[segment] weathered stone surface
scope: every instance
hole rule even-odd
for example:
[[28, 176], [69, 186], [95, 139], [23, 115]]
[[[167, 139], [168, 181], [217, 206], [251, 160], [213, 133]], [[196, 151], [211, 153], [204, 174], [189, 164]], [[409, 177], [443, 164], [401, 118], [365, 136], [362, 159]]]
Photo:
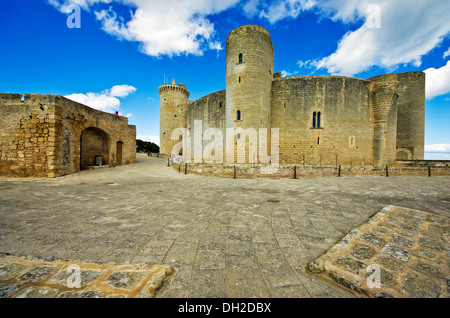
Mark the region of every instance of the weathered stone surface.
[[350, 289], [351, 290], [356, 292], [360, 294], [367, 295], [367, 291], [361, 288], [354, 282], [348, 278], [344, 276], [338, 274], [334, 272], [331, 272], [328, 274], [330, 278], [331, 278], [336, 282]]
[[25, 273], [18, 278], [20, 281], [27, 282], [31, 282], [36, 283], [41, 282], [47, 279], [51, 276], [59, 271], [59, 268], [55, 267], [36, 267]]
[[426, 249], [422, 249], [418, 250], [416, 255], [421, 258], [437, 263], [440, 263], [440, 259], [438, 255], [434, 252]]
[[394, 258], [404, 262], [408, 261], [409, 257], [410, 257], [410, 253], [409, 251], [394, 245], [388, 244], [387, 244], [383, 247], [382, 252], [383, 254]]
[[[80, 288], [84, 288], [85, 287], [89, 284], [93, 282], [103, 275], [105, 272], [94, 271], [90, 270], [80, 270]], [[70, 270], [66, 270], [61, 272], [54, 277], [49, 281], [49, 284], [54, 284], [67, 285], [67, 280], [70, 279], [73, 281], [74, 271]]]
[[6, 298], [14, 293], [19, 290], [22, 286], [20, 285], [0, 285], [0, 298]]
[[96, 291], [86, 291], [82, 292], [66, 292], [59, 295], [58, 298], [101, 298], [102, 296], [102, 294]]
[[404, 263], [401, 261], [394, 259], [390, 257], [381, 256], [381, 257], [375, 260], [375, 262], [381, 265], [382, 265], [388, 269], [395, 271], [399, 271], [404, 269], [405, 267]]
[[375, 253], [375, 250], [371, 247], [363, 245], [356, 245], [353, 251], [352, 255], [358, 259], [363, 260], [371, 258]]
[[21, 273], [29, 267], [29, 266], [21, 264], [7, 263], [1, 263], [0, 266], [0, 281], [2, 281], [10, 279], [15, 277]]
[[52, 298], [58, 294], [60, 292], [56, 291], [58, 290], [41, 287], [34, 286], [32, 287], [27, 288], [15, 295], [15, 298]]
[[441, 286], [436, 282], [434, 280], [419, 276], [420, 275], [410, 274], [405, 278], [403, 292], [414, 298], [437, 298], [440, 294], [442, 290]]
[[105, 280], [104, 284], [109, 284], [115, 287], [115, 288], [132, 289], [136, 288], [149, 273], [150, 272], [116, 272], [112, 274]]
[[332, 262], [332, 264], [345, 270], [356, 274], [360, 274], [359, 273], [361, 269], [365, 269], [367, 266], [363, 263], [359, 261], [353, 259], [347, 256], [339, 256], [339, 258]]
[[392, 244], [398, 245], [406, 248], [410, 248], [413, 246], [414, 242], [414, 240], [403, 237], [402, 236], [394, 235], [394, 237], [391, 241]]
[[435, 267], [428, 264], [420, 263], [418, 263], [415, 269], [419, 272], [430, 275], [435, 275], [439, 274], [439, 270]]
[[365, 234], [359, 238], [360, 240], [376, 246], [381, 246], [384, 242], [384, 238], [379, 236], [374, 235], [370, 233], [367, 233]]
[[327, 255], [323, 255], [313, 261], [309, 264], [308, 269], [312, 272], [316, 274], [319, 274], [323, 272], [324, 270], [324, 263], [328, 258], [328, 256]]
[[420, 238], [419, 242], [422, 246], [437, 250], [442, 251], [445, 249], [444, 243], [442, 241], [430, 238], [425, 237], [421, 237], [423, 238]]

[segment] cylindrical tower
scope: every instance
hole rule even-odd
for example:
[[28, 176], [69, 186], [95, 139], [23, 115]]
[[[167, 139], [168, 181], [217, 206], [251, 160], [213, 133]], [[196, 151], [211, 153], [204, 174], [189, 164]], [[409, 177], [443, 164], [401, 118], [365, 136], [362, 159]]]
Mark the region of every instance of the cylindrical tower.
[[375, 168], [380, 168], [384, 165], [393, 163], [395, 159], [396, 149], [397, 127], [397, 105], [396, 105], [398, 97], [397, 92], [397, 78], [395, 74], [385, 74], [371, 79], [370, 94], [371, 104], [374, 114], [374, 135], [373, 158], [373, 164]]
[[171, 140], [172, 132], [178, 128], [187, 128], [187, 102], [190, 94], [184, 84], [176, 85], [174, 79], [171, 84], [163, 85], [159, 87], [160, 101], [160, 153], [163, 154], [171, 155], [172, 150], [176, 144], [182, 140]]
[[[245, 130], [251, 128], [255, 129], [257, 133], [260, 128], [266, 128], [268, 138], [270, 138], [271, 90], [272, 86], [274, 62], [274, 50], [269, 32], [263, 27], [255, 25], [246, 25], [233, 30], [228, 36], [226, 42], [226, 109], [225, 120], [226, 128], [242, 128]], [[249, 158], [248, 150], [249, 142], [246, 142], [246, 163], [256, 162], [254, 156]], [[235, 139], [246, 137], [239, 135]]]

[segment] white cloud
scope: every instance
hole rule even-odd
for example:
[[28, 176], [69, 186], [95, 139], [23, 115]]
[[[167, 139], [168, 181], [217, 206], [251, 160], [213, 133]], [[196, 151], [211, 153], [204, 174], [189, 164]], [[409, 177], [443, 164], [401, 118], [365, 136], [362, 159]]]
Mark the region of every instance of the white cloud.
[[159, 147], [160, 141], [160, 137], [158, 136], [146, 136], [138, 135], [136, 139], [139, 139], [145, 141], [152, 142], [158, 145]]
[[[85, 94], [79, 93], [63, 96], [69, 99], [93, 108], [99, 110], [106, 112], [114, 112], [119, 110], [121, 103], [119, 99], [127, 96], [137, 90], [133, 86], [125, 85], [117, 85], [112, 88], [104, 91], [100, 93], [96, 93], [90, 92]], [[126, 117], [131, 117], [132, 114], [127, 114]]]
[[426, 74], [426, 99], [433, 99], [434, 97], [450, 93], [450, 61], [448, 61], [446, 65], [438, 69], [430, 68], [424, 71]]
[[262, 1], [249, 0], [243, 8], [245, 13], [250, 16], [256, 14], [257, 8], [263, 6], [260, 10], [259, 17], [267, 19], [271, 24], [273, 24], [283, 19], [288, 18], [296, 18], [304, 11], [310, 10], [316, 5], [318, 1], [314, 0], [281, 0], [270, 2], [269, 1], [270, 5], [268, 5]]
[[445, 59], [450, 56], [450, 46], [449, 49], [444, 53], [443, 58]]
[[283, 70], [281, 72], [282, 77], [286, 77], [291, 76], [298, 74], [298, 71], [292, 72], [290, 72]]
[[[240, 0], [108, 0], [49, 0], [50, 4], [63, 12], [63, 6], [68, 3], [78, 2], [82, 8], [88, 10], [94, 7], [94, 13], [97, 19], [101, 22], [103, 30], [109, 34], [123, 40], [136, 42], [140, 44], [140, 50], [147, 55], [158, 57], [165, 55], [169, 56], [185, 54], [202, 55], [205, 50], [222, 50], [222, 46], [215, 38], [214, 24], [209, 21], [207, 16], [219, 13], [236, 5]], [[104, 6], [115, 2], [127, 6], [134, 11], [130, 19], [115, 12], [112, 5]]]
[[425, 151], [424, 158], [426, 160], [450, 160], [450, 154], [446, 153], [426, 153]]
[[355, 1], [336, 1], [324, 0], [320, 6], [321, 12], [329, 15], [332, 19], [347, 22], [355, 22], [363, 19], [364, 23], [359, 29], [348, 33], [340, 40], [336, 52], [320, 60], [317, 67], [327, 69], [331, 74], [354, 75], [364, 71], [375, 65], [380, 67], [393, 69], [402, 64], [412, 64], [420, 67], [422, 57], [427, 54], [441, 43], [445, 35], [450, 32], [450, 19], [448, 19], [448, 13], [450, 9], [450, 1], [439, 1], [417, 0], [413, 5], [407, 0], [399, 0], [395, 1], [383, 0], [377, 1], [380, 9], [381, 28], [371, 28], [369, 19], [365, 21], [368, 7], [373, 0]]
[[115, 85], [117, 86], [113, 86], [109, 92], [109, 95], [116, 97], [125, 97], [136, 91], [136, 88], [132, 86], [128, 85]]
[[428, 153], [446, 153], [450, 154], [450, 144], [432, 144], [434, 145], [429, 145], [425, 146], [425, 152]]

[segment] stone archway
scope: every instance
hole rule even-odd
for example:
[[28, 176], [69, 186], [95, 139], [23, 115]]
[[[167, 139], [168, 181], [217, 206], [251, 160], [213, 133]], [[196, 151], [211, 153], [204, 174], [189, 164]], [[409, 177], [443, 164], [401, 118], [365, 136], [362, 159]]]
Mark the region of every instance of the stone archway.
[[110, 165], [109, 159], [110, 139], [107, 133], [102, 130], [98, 128], [93, 127], [89, 127], [84, 130], [81, 135], [80, 140], [80, 170], [85, 169], [91, 166], [102, 165]]
[[411, 160], [412, 158], [412, 153], [409, 149], [403, 148], [399, 148], [397, 149], [396, 160]]

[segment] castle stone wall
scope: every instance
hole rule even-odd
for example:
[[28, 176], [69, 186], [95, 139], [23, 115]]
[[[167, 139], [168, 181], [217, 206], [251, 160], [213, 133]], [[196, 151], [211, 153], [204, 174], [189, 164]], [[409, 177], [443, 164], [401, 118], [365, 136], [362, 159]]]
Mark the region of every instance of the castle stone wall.
[[0, 176], [25, 177], [55, 177], [70, 174], [80, 171], [81, 163], [81, 135], [88, 128], [93, 127], [101, 131], [107, 136], [108, 144], [106, 153], [99, 151], [98, 155], [104, 155], [105, 162], [114, 167], [117, 163], [117, 142], [122, 142], [122, 164], [130, 164], [135, 162], [136, 140], [135, 142], [136, 128], [128, 124], [127, 118], [98, 111], [60, 96], [26, 94], [22, 102], [22, 95], [14, 94], [0, 94]]
[[[272, 128], [280, 128], [280, 164], [319, 165], [371, 165], [373, 153], [373, 113], [369, 105], [369, 81], [354, 78], [331, 76], [306, 76], [302, 77], [277, 78], [273, 81], [272, 96]], [[320, 127], [313, 128], [313, 112], [320, 113]]]

